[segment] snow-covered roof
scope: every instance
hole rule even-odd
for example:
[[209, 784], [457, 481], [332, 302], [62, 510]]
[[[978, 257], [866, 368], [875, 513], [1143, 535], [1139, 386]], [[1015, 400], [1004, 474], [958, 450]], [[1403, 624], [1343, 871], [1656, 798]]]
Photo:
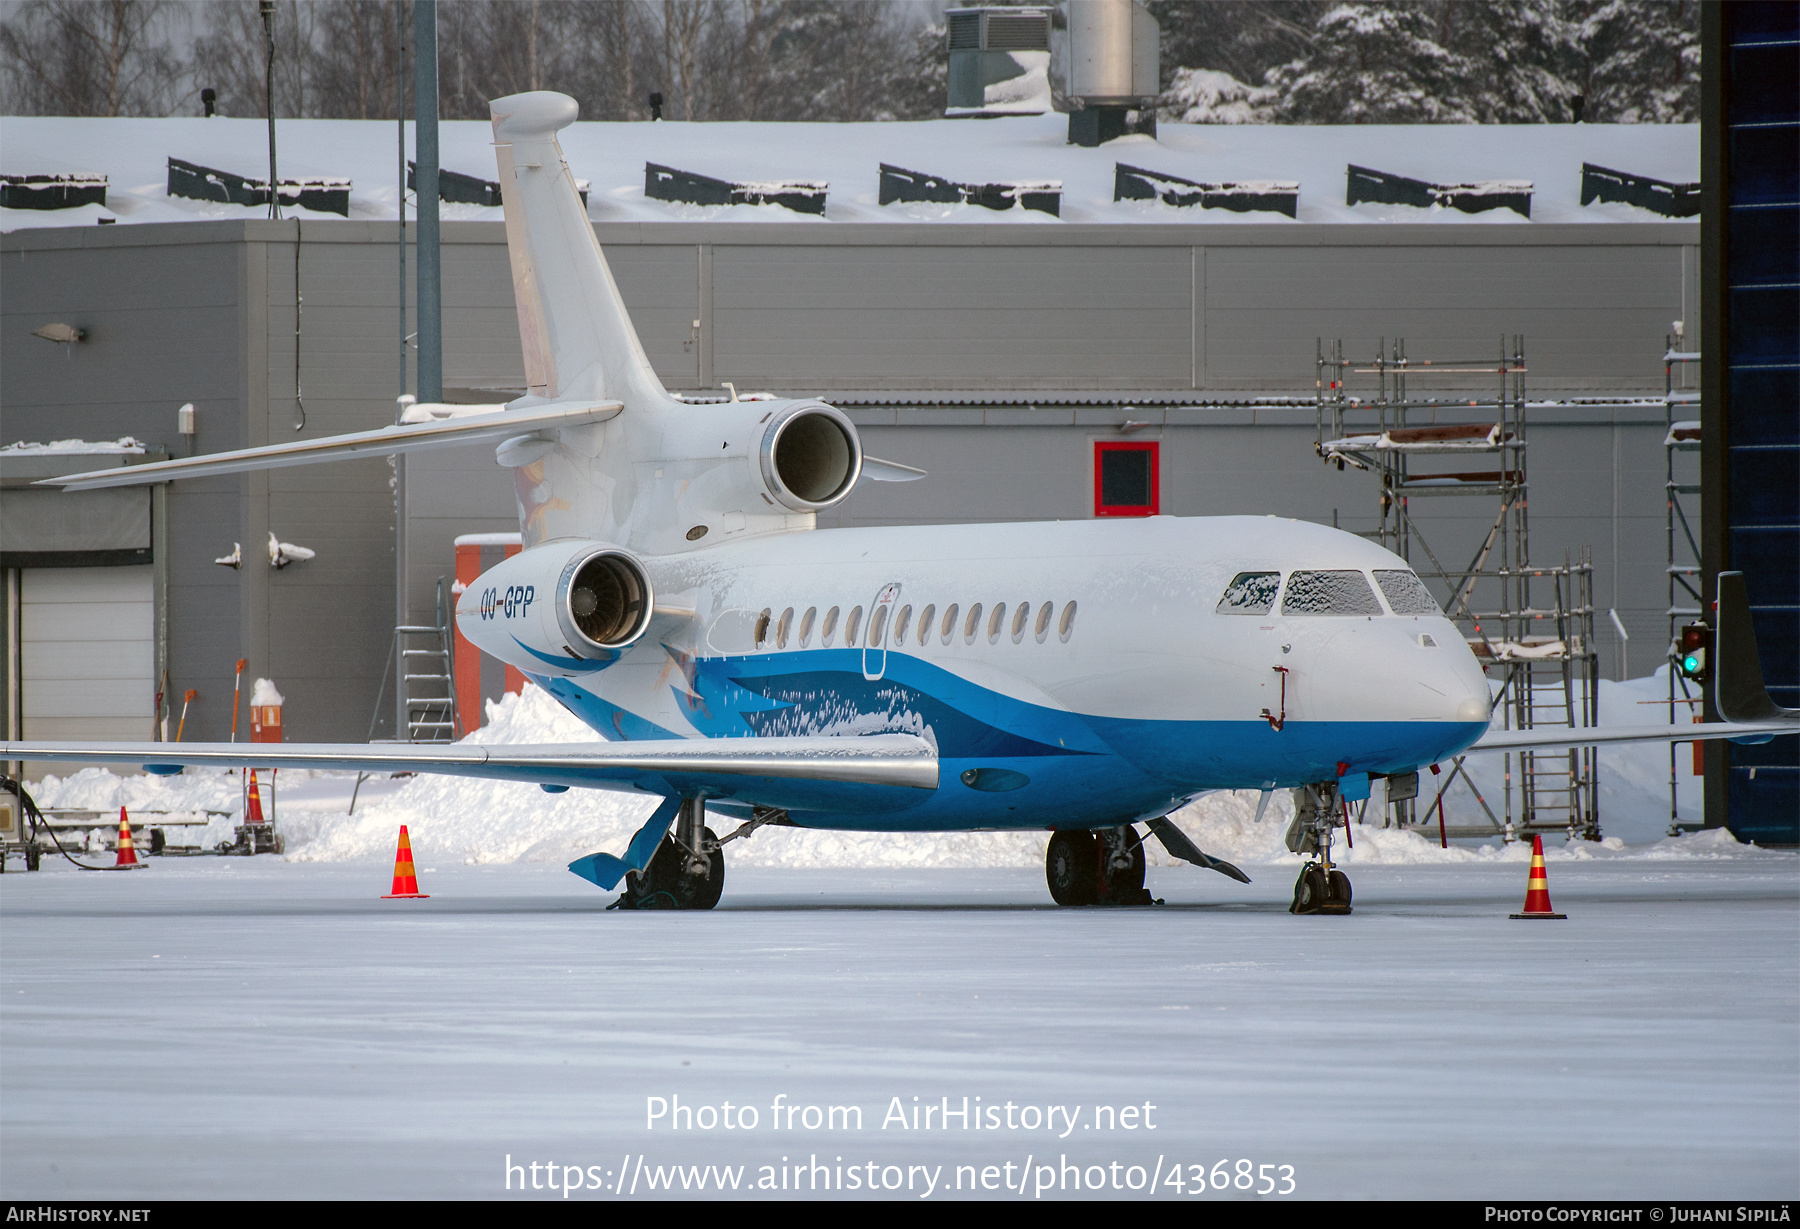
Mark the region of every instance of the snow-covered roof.
[[[1067, 145], [1067, 116], [1052, 114], [998, 119], [879, 123], [578, 123], [560, 137], [574, 174], [591, 182], [590, 215], [597, 222], [702, 221], [967, 223], [1052, 226], [1065, 223], [1258, 224], [1428, 222], [1452, 225], [1667, 221], [1659, 214], [1624, 204], [1579, 204], [1583, 162], [1679, 184], [1699, 179], [1699, 125], [1286, 126], [1162, 124], [1157, 137], [1127, 136], [1092, 149]], [[169, 156], [252, 177], [267, 176], [267, 130], [260, 119], [0, 117], [0, 173], [99, 173], [109, 177], [107, 204], [55, 210], [0, 209], [0, 229], [93, 224], [104, 216], [126, 224], [265, 217], [266, 209], [169, 197], [166, 188]], [[284, 120], [277, 122], [281, 177], [350, 177], [350, 218], [371, 220], [396, 217], [396, 126], [392, 121]], [[1346, 169], [1351, 163], [1442, 185], [1525, 179], [1534, 185], [1530, 221], [1506, 208], [1471, 215], [1454, 209], [1375, 204], [1345, 205]], [[1299, 181], [1298, 217], [1112, 199], [1116, 162], [1204, 182]], [[643, 192], [647, 161], [729, 181], [820, 180], [830, 185], [823, 219], [775, 205], [698, 206], [648, 199]], [[1021, 207], [999, 212], [971, 204], [878, 203], [878, 165], [884, 162], [960, 182], [1061, 181], [1061, 218]], [[485, 180], [496, 175], [489, 124], [457, 120], [440, 125], [441, 166]], [[500, 220], [498, 206], [444, 204], [444, 219]], [[328, 219], [337, 215], [300, 210], [301, 216]]]

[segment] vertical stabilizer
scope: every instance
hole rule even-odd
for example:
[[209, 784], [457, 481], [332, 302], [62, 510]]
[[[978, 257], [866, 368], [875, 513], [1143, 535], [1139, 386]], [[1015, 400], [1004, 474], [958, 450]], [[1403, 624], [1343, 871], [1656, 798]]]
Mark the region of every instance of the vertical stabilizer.
[[555, 134], [575, 121], [580, 110], [574, 98], [540, 90], [501, 98], [490, 103], [509, 250], [529, 390], [533, 395], [554, 400], [621, 400], [629, 412], [670, 400], [643, 350], [595, 237]]

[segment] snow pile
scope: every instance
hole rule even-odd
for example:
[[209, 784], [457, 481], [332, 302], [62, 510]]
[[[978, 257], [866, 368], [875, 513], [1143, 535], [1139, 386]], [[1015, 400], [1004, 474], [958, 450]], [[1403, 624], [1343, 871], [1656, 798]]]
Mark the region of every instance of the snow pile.
[[116, 441], [88, 441], [77, 439], [58, 440], [45, 443], [18, 441], [0, 448], [0, 454], [16, 456], [25, 455], [139, 454], [145, 451], [144, 443], [128, 435]]

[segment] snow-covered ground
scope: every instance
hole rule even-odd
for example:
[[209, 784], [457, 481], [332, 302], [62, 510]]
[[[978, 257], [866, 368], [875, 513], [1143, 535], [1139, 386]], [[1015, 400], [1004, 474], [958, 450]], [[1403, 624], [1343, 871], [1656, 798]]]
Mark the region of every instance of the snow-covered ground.
[[[1800, 880], [1793, 855], [1746, 851], [1735, 858], [1552, 861], [1549, 890], [1567, 922], [1515, 922], [1527, 876], [1518, 861], [1358, 867], [1352, 917], [1289, 917], [1286, 868], [1254, 867], [1249, 887], [1185, 867], [1149, 871], [1161, 909], [1055, 910], [1036, 869], [782, 869], [733, 864], [721, 909], [701, 914], [604, 912], [604, 898], [555, 865], [464, 865], [426, 853], [417, 864], [428, 901], [384, 901], [385, 865], [245, 859], [159, 860], [142, 873], [84, 875], [64, 866], [0, 880], [7, 953], [0, 973], [0, 1182], [9, 1198], [505, 1197], [510, 1157], [514, 1197], [557, 1197], [570, 1172], [582, 1198], [662, 1198], [674, 1165], [735, 1175], [742, 1198], [798, 1161], [806, 1197], [866, 1197], [871, 1175], [894, 1197], [985, 1198], [1145, 1197], [1220, 1200], [1253, 1190], [1195, 1190], [1194, 1176], [1267, 1172], [1268, 1186], [1306, 1198], [1793, 1199], [1800, 1191]], [[913, 1107], [963, 1107], [996, 1112], [991, 1129], [912, 1129]], [[710, 1110], [676, 1130], [653, 1101]]]
[[[1067, 145], [1067, 115], [1052, 114], [984, 121], [946, 120], [900, 123], [578, 123], [560, 138], [574, 174], [591, 182], [589, 213], [598, 222], [713, 220], [823, 224], [831, 222], [958, 222], [1057, 225], [1057, 219], [1032, 210], [995, 211], [969, 205], [879, 204], [878, 164], [974, 183], [1054, 179], [1063, 183], [1061, 221], [1118, 223], [1293, 224], [1277, 213], [1172, 208], [1156, 202], [1113, 201], [1114, 167], [1118, 161], [1202, 182], [1298, 180], [1300, 223], [1430, 222], [1451, 225], [1667, 221], [1658, 214], [1622, 204], [1579, 204], [1582, 162], [1683, 184], [1699, 179], [1699, 125], [1369, 125], [1323, 126], [1163, 124], [1157, 137], [1127, 136], [1090, 149]], [[55, 211], [0, 210], [0, 229], [94, 224], [105, 217], [123, 224], [265, 217], [267, 210], [167, 196], [167, 159], [171, 156], [251, 177], [267, 174], [268, 130], [260, 119], [6, 117], [0, 120], [0, 143], [13, 174], [102, 173], [110, 176], [107, 205]], [[281, 176], [350, 176], [350, 218], [393, 220], [397, 201], [395, 125], [385, 121], [285, 120], [278, 122]], [[1471, 215], [1452, 209], [1344, 203], [1347, 167], [1351, 163], [1440, 184], [1521, 178], [1534, 182], [1531, 220], [1505, 209]], [[830, 183], [823, 220], [772, 205], [700, 207], [645, 198], [646, 161], [739, 183], [799, 179]], [[455, 120], [440, 127], [441, 166], [488, 181], [496, 175], [489, 124]], [[500, 219], [499, 207], [444, 205], [446, 220]], [[285, 213], [323, 221], [337, 215], [285, 209]]]

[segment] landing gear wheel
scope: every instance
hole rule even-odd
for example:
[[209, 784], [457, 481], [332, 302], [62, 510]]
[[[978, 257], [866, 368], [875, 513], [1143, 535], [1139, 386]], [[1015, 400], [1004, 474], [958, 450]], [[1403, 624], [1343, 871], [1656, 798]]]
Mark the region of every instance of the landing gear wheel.
[[709, 827], [703, 829], [703, 846], [708, 852], [708, 874], [689, 873], [687, 851], [671, 837], [666, 835], [642, 874], [628, 876], [622, 907], [633, 909], [711, 910], [721, 898], [725, 872], [724, 857], [716, 836]]
[[1063, 906], [1077, 906], [1095, 904], [1099, 896], [1100, 842], [1093, 832], [1081, 830], [1061, 830], [1053, 833], [1046, 852], [1046, 879], [1051, 894], [1056, 903]]
[[1350, 882], [1344, 873], [1334, 869], [1327, 875], [1327, 904], [1341, 908], [1344, 913], [1350, 912], [1352, 893]]
[[1326, 902], [1329, 888], [1325, 872], [1315, 863], [1310, 863], [1302, 869], [1295, 885], [1293, 902], [1289, 912], [1296, 914], [1308, 914], [1320, 912]]
[[1097, 903], [1118, 906], [1150, 905], [1153, 901], [1145, 888], [1146, 860], [1141, 837], [1134, 827], [1127, 825], [1117, 831], [1117, 838], [1128, 846], [1129, 865], [1121, 867], [1113, 864], [1111, 833], [1102, 836], [1099, 842], [1099, 886]]

